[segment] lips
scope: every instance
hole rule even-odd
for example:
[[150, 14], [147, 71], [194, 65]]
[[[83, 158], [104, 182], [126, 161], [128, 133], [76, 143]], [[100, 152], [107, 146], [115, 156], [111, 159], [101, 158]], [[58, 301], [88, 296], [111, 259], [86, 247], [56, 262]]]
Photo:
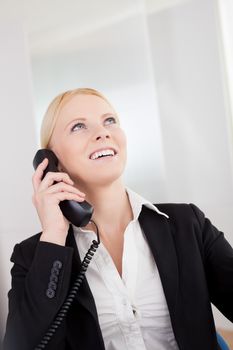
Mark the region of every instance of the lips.
[[98, 149], [91, 153], [89, 157], [89, 159], [94, 160], [108, 156], [109, 157], [113, 156], [117, 154], [117, 152], [114, 148], [110, 147], [106, 147], [104, 148]]

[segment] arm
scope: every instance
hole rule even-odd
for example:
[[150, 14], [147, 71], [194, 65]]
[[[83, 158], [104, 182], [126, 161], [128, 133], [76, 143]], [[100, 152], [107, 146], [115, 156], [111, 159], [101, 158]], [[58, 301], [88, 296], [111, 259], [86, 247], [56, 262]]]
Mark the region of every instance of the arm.
[[190, 204], [198, 221], [200, 229], [202, 233], [202, 242], [204, 249], [204, 263], [211, 302], [233, 323], [233, 249], [224, 237], [224, 234], [217, 229], [204, 215], [202, 211], [192, 204]]
[[[73, 252], [73, 248], [61, 246], [56, 244], [39, 241], [36, 246], [33, 258], [28, 260], [30, 247], [26, 244], [28, 240], [18, 245], [16, 245], [11, 259], [14, 265], [11, 271], [12, 275], [12, 287], [9, 293], [9, 311], [4, 342], [5, 348], [11, 350], [32, 350], [40, 341], [50, 324], [54, 318], [66, 297], [69, 287]], [[63, 324], [51, 342], [51, 348], [58, 348], [57, 345], [63, 343], [65, 337]], [[65, 349], [65, 346], [58, 349]]]

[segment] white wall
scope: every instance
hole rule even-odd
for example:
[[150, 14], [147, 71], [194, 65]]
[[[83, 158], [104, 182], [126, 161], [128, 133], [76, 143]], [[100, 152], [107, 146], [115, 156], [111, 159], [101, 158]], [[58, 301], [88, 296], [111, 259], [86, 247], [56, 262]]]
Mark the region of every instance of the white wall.
[[[233, 10], [233, 2], [230, 0], [216, 0], [216, 6], [218, 15], [220, 32], [219, 35], [220, 39], [223, 67], [223, 73], [225, 82], [227, 99], [228, 99], [229, 103], [228, 109], [231, 116], [231, 128], [229, 128], [229, 132], [233, 133], [233, 68], [232, 64], [233, 58], [233, 42], [232, 38], [233, 28], [232, 16]], [[233, 153], [233, 147], [232, 149], [232, 155]]]
[[22, 240], [38, 230], [37, 219], [31, 204], [31, 193], [32, 157], [36, 146], [32, 88], [31, 74], [28, 48], [26, 43], [24, 30], [22, 25], [20, 5], [19, 2], [1, 1], [0, 20], [0, 78], [0, 100], [1, 112], [0, 145], [1, 173], [0, 171], [1, 195], [0, 226], [0, 271], [1, 277], [0, 300], [1, 312], [0, 310], [1, 332], [4, 327], [7, 310], [7, 299], [6, 295], [10, 285], [10, 279], [9, 270], [11, 266], [9, 259], [11, 255], [14, 244]]
[[214, 4], [213, 0], [194, 0], [184, 2], [173, 8], [148, 16], [150, 39], [153, 57], [154, 74], [157, 88], [162, 129], [169, 194], [169, 200], [188, 200], [197, 202], [203, 205], [218, 205], [219, 202], [224, 205], [232, 206], [233, 200], [232, 162], [230, 148], [232, 144], [232, 137], [229, 133], [230, 119], [226, 112], [224, 96], [222, 70], [218, 40], [218, 34]]

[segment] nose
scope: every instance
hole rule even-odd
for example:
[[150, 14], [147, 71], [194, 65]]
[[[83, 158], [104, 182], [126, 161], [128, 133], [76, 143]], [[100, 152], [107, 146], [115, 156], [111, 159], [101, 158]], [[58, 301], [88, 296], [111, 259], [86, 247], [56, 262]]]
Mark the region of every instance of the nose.
[[94, 137], [95, 140], [109, 139], [110, 138], [110, 134], [108, 130], [102, 126], [100, 126], [100, 127], [96, 129]]
[[96, 140], [107, 138], [108, 139], [111, 137], [107, 134], [105, 135], [103, 134], [102, 134], [98, 136], [97, 135]]

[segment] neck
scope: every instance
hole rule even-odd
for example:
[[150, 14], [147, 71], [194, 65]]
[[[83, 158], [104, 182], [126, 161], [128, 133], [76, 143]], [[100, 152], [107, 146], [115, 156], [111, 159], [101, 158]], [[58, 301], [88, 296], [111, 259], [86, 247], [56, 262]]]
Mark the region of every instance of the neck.
[[[110, 235], [120, 231], [124, 231], [126, 227], [133, 217], [132, 211], [128, 197], [124, 186], [120, 178], [118, 180], [107, 186], [103, 186], [93, 189], [89, 189], [86, 192], [86, 199], [94, 208], [94, 212], [92, 218], [98, 226], [101, 236]], [[89, 224], [85, 227], [89, 229]]]

